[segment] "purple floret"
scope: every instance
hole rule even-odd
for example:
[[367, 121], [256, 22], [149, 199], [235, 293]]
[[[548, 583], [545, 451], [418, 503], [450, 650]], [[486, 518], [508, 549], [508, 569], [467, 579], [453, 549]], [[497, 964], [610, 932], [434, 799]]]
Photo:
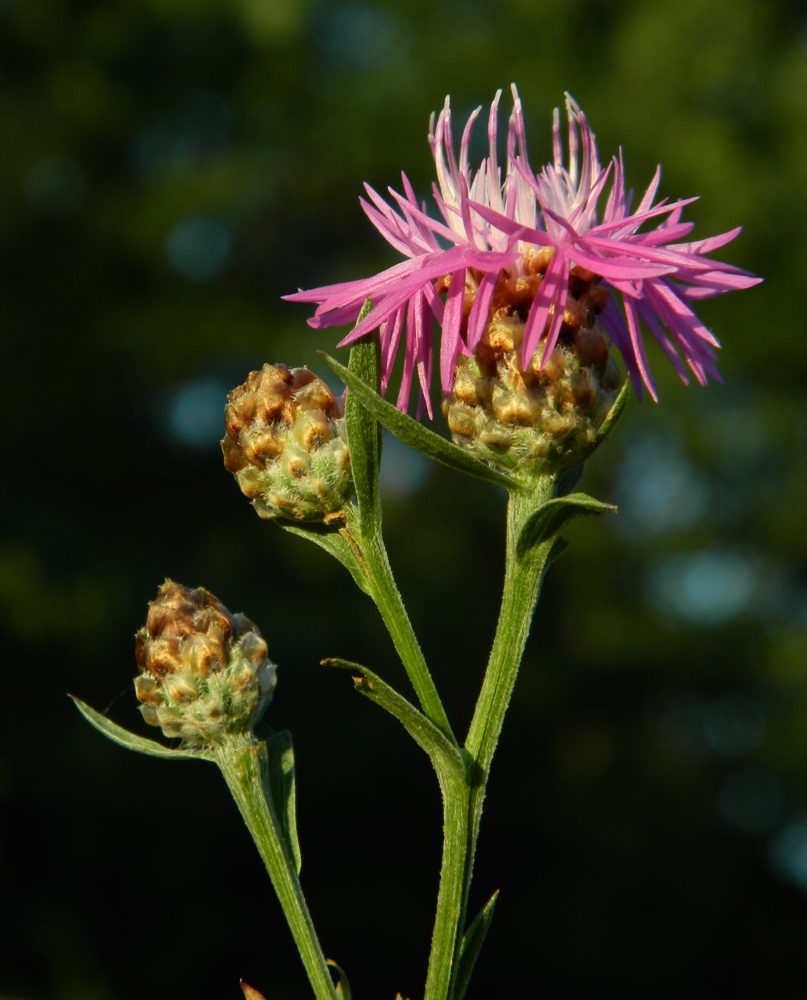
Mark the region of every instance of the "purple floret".
[[[318, 304], [309, 324], [316, 328], [355, 323], [367, 297], [375, 309], [339, 343], [343, 347], [380, 328], [382, 363], [382, 391], [386, 391], [399, 346], [404, 347], [404, 368], [397, 406], [406, 411], [416, 370], [420, 392], [419, 417], [425, 407], [431, 417], [429, 390], [433, 365], [432, 318], [442, 327], [439, 364], [442, 389], [450, 392], [458, 353], [471, 354], [483, 335], [497, 278], [504, 269], [514, 276], [526, 273], [525, 264], [540, 251], [547, 260], [542, 282], [528, 312], [523, 343], [523, 364], [527, 366], [543, 338], [543, 360], [548, 360], [560, 334], [572, 268], [589, 270], [613, 291], [598, 321], [621, 353], [639, 395], [644, 384], [653, 400], [658, 399], [645, 352], [641, 323], [659, 343], [685, 383], [689, 383], [685, 362], [699, 383], [720, 377], [715, 365], [717, 341], [692, 310], [691, 301], [749, 287], [761, 281], [746, 271], [704, 256], [736, 238], [741, 228], [702, 241], [682, 242], [695, 225], [681, 222], [682, 209], [696, 199], [654, 202], [660, 179], [660, 166], [635, 212], [631, 213], [632, 192], [626, 192], [622, 151], [603, 169], [599, 163], [595, 137], [579, 105], [567, 94], [568, 168], [564, 166], [559, 110], [555, 109], [553, 125], [553, 161], [536, 174], [529, 163], [521, 102], [513, 85], [514, 106], [509, 123], [504, 181], [497, 160], [497, 115], [501, 91], [494, 97], [488, 121], [489, 153], [474, 174], [468, 160], [471, 131], [481, 108], [472, 113], [463, 132], [458, 163], [454, 149], [449, 98], [437, 119], [432, 116], [429, 139], [439, 178], [432, 192], [443, 221], [431, 218], [417, 200], [407, 176], [402, 174], [404, 195], [389, 189], [397, 210], [366, 185], [369, 200], [359, 199], [369, 220], [408, 259], [372, 277], [288, 295], [287, 300]], [[610, 180], [611, 187], [600, 222], [596, 210]], [[473, 298], [469, 315], [464, 308], [468, 293]], [[436, 289], [447, 289], [443, 299]]]

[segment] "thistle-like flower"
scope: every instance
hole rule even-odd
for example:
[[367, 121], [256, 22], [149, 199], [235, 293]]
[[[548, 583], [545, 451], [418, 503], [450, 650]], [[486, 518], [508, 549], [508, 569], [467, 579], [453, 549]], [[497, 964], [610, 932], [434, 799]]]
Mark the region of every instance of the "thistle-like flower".
[[[684, 361], [700, 384], [718, 375], [715, 365], [717, 341], [692, 310], [689, 302], [757, 284], [759, 279], [735, 267], [704, 256], [736, 238], [740, 228], [702, 241], [682, 242], [694, 226], [681, 221], [682, 209], [694, 199], [654, 202], [660, 179], [659, 168], [635, 212], [631, 212], [632, 193], [626, 193], [622, 153], [602, 169], [593, 132], [577, 103], [567, 95], [568, 167], [564, 163], [559, 111], [554, 110], [553, 161], [536, 174], [529, 163], [521, 102], [513, 85], [514, 106], [509, 125], [504, 180], [497, 160], [497, 117], [500, 91], [492, 103], [488, 122], [489, 154], [474, 174], [469, 165], [470, 133], [481, 108], [473, 113], [464, 129], [458, 161], [454, 149], [449, 98], [436, 121], [432, 115], [429, 139], [438, 175], [433, 195], [443, 220], [431, 219], [403, 174], [404, 195], [389, 189], [397, 210], [366, 185], [370, 202], [360, 199], [364, 210], [379, 232], [408, 259], [373, 277], [296, 293], [289, 300], [317, 303], [310, 325], [320, 327], [356, 322], [364, 300], [371, 297], [375, 308], [340, 344], [345, 346], [379, 328], [382, 348], [382, 389], [386, 389], [399, 345], [404, 342], [404, 372], [397, 406], [407, 408], [415, 370], [420, 384], [420, 408], [430, 410], [428, 391], [432, 368], [431, 318], [441, 324], [440, 371], [444, 393], [451, 391], [458, 354], [471, 355], [482, 340], [489, 323], [498, 319], [495, 302], [508, 282], [527, 281], [517, 312], [525, 327], [521, 341], [522, 369], [527, 372], [542, 341], [540, 367], [545, 367], [568, 330], [565, 317], [576, 277], [582, 277], [608, 292], [597, 321], [621, 354], [639, 394], [643, 386], [657, 399], [643, 343], [642, 322], [663, 349], [686, 384], [688, 378]], [[610, 180], [611, 186], [600, 221], [597, 209]]]
[[212, 594], [203, 588], [190, 589], [167, 579], [150, 605], [146, 625], [136, 634], [136, 657], [142, 673], [135, 680], [136, 695], [141, 703], [141, 713], [148, 724], [161, 727], [167, 737], [180, 737], [194, 745], [216, 743], [228, 734], [250, 732], [270, 702], [276, 682], [276, 667], [268, 658], [267, 647], [256, 626], [243, 615], [233, 614]]
[[285, 518], [301, 521], [322, 521], [327, 524], [344, 524], [346, 505], [354, 490], [344, 420], [344, 399], [336, 397], [328, 385], [308, 369], [266, 364], [259, 372], [252, 372], [245, 383], [231, 392], [225, 409], [226, 435], [222, 442], [225, 467], [233, 473], [243, 493], [251, 499], [258, 514], [264, 518]]

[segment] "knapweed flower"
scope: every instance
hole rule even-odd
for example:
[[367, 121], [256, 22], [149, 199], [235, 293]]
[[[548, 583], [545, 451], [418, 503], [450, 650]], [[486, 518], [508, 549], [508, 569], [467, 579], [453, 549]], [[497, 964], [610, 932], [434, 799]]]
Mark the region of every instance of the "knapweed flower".
[[245, 383], [230, 393], [225, 411], [226, 437], [221, 441], [225, 467], [233, 473], [243, 493], [251, 499], [258, 514], [263, 518], [283, 518], [300, 521], [322, 521], [327, 524], [343, 524], [346, 518], [345, 507], [354, 491], [344, 419], [344, 399], [336, 397], [326, 382], [307, 369], [265, 364], [260, 372], [251, 372]]
[[250, 732], [270, 702], [276, 682], [276, 668], [267, 655], [267, 647], [256, 626], [243, 615], [233, 614], [212, 594], [204, 588], [189, 588], [167, 579], [150, 605], [146, 625], [136, 634], [136, 656], [141, 672], [135, 681], [136, 694], [141, 704], [141, 713], [148, 724], [161, 727], [165, 736], [182, 738], [194, 745], [215, 743], [228, 734]]
[[[575, 311], [574, 281], [592, 282], [604, 291], [597, 322], [620, 352], [639, 394], [643, 386], [657, 399], [643, 343], [642, 324], [659, 343], [685, 383], [689, 381], [684, 362], [702, 385], [709, 375], [719, 378], [715, 364], [717, 341], [692, 310], [691, 302], [755, 284], [761, 279], [705, 256], [737, 237], [740, 228], [701, 241], [685, 241], [694, 224], [681, 221], [683, 209], [695, 199], [655, 202], [661, 174], [659, 168], [635, 211], [631, 211], [632, 193], [626, 191], [622, 152], [603, 169], [599, 161], [594, 134], [578, 104], [567, 94], [568, 163], [565, 167], [559, 112], [554, 110], [553, 161], [536, 173], [529, 163], [521, 102], [513, 85], [514, 105], [509, 124], [504, 179], [497, 158], [497, 115], [501, 90], [491, 105], [488, 123], [489, 153], [474, 174], [469, 163], [470, 137], [479, 109], [468, 119], [456, 158], [448, 97], [441, 115], [431, 121], [429, 139], [437, 170], [434, 198], [442, 219], [430, 218], [404, 174], [402, 195], [390, 188], [395, 208], [366, 185], [369, 201], [360, 200], [367, 215], [388, 242], [408, 259], [372, 277], [296, 293], [287, 299], [318, 304], [309, 324], [316, 328], [356, 322], [365, 299], [371, 298], [374, 309], [340, 342], [343, 347], [379, 328], [382, 351], [382, 388], [386, 390], [398, 349], [403, 344], [405, 366], [397, 406], [406, 409], [416, 370], [422, 402], [431, 415], [428, 392], [433, 363], [432, 318], [442, 327], [439, 364], [443, 391], [451, 391], [458, 354], [473, 355], [491, 321], [516, 315], [526, 324], [520, 346], [525, 371], [543, 340], [541, 366], [548, 363], [558, 342], [569, 336], [568, 314]], [[503, 288], [519, 292], [501, 305]], [[608, 188], [601, 217], [597, 210]]]

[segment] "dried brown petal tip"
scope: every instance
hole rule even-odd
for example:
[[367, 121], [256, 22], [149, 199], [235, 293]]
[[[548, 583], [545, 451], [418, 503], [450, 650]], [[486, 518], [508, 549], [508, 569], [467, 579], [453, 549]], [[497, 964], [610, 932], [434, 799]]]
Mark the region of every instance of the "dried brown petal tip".
[[243, 493], [251, 499], [258, 514], [266, 519], [278, 517], [307, 521], [323, 521], [328, 524], [342, 524], [345, 520], [345, 507], [353, 492], [353, 486], [344, 420], [344, 400], [336, 396], [325, 382], [308, 369], [265, 364], [260, 372], [252, 372], [245, 383], [231, 392], [225, 410], [226, 437], [222, 441], [225, 467], [234, 474]]
[[135, 680], [135, 688], [145, 722], [160, 727], [166, 736], [179, 737], [198, 745], [217, 742], [226, 734], [251, 731], [270, 701], [276, 682], [276, 667], [268, 658], [266, 645], [256, 626], [243, 615], [233, 614], [212, 594], [204, 588], [191, 589], [167, 579], [149, 606], [147, 624], [136, 634], [136, 658], [142, 672]]

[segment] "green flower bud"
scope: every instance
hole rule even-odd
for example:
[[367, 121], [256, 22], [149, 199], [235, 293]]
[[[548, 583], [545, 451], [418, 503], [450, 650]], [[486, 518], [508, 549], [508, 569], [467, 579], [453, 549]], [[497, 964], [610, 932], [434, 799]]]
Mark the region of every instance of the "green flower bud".
[[231, 392], [225, 411], [227, 436], [222, 441], [225, 467], [234, 474], [243, 493], [251, 499], [258, 514], [265, 519], [278, 517], [304, 521], [323, 521], [327, 524], [344, 524], [345, 506], [354, 492], [345, 427], [343, 398], [337, 398], [325, 382], [306, 368], [290, 369], [284, 365], [267, 365], [259, 372], [252, 372], [245, 383]]
[[451, 393], [443, 399], [443, 408], [455, 443], [479, 458], [507, 471], [522, 470], [537, 474], [557, 472], [578, 464], [582, 452], [592, 444], [621, 387], [619, 371], [608, 351], [607, 341], [595, 324], [595, 316], [604, 307], [607, 291], [589, 280], [573, 277], [579, 297], [569, 296], [558, 343], [542, 370], [543, 342], [525, 369], [521, 357], [525, 326], [523, 297], [534, 296], [539, 286], [527, 288], [528, 278], [503, 282], [493, 300], [491, 316], [473, 358], [459, 357]]
[[136, 694], [141, 704], [141, 713], [148, 724], [161, 727], [165, 736], [182, 738], [191, 744], [202, 745], [217, 742], [226, 734], [250, 732], [271, 700], [276, 681], [276, 667], [268, 658], [266, 645], [256, 626], [243, 615], [230, 613], [218, 599], [204, 588], [190, 589], [167, 579], [149, 607], [147, 623], [136, 635], [136, 657], [142, 673], [135, 679]]

